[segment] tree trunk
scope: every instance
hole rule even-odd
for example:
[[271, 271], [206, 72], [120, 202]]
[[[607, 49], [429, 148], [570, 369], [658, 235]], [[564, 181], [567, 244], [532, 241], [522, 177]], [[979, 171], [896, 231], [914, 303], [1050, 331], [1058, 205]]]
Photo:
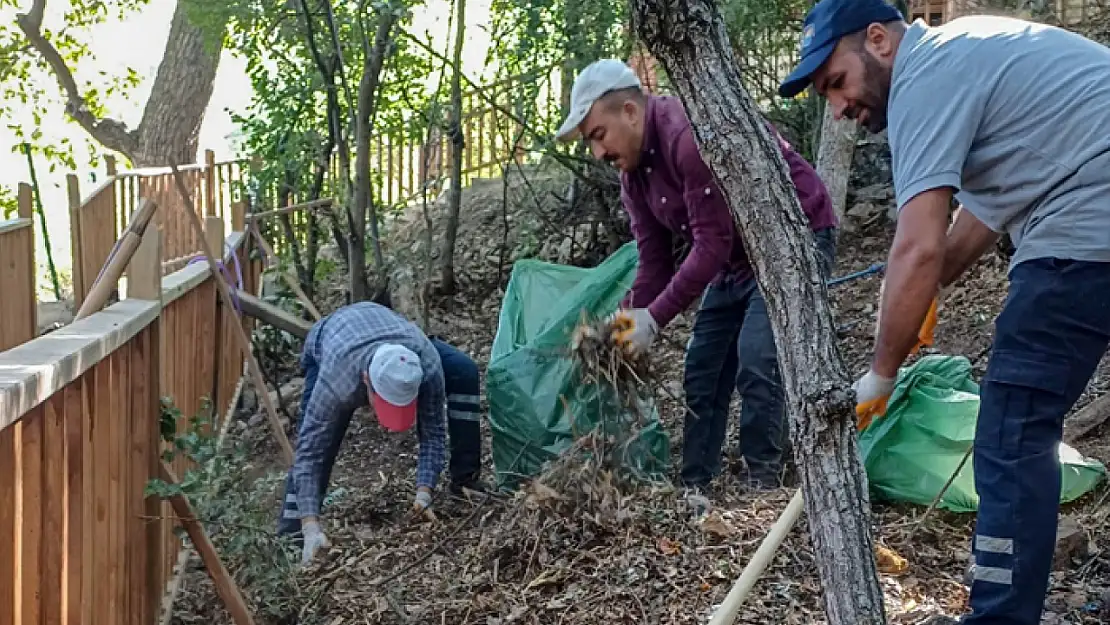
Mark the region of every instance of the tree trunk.
[[461, 204], [462, 184], [462, 164], [465, 139], [462, 128], [461, 63], [465, 32], [465, 0], [456, 0], [457, 7], [456, 24], [456, 37], [452, 65], [452, 77], [450, 97], [450, 117], [448, 133], [450, 142], [451, 178], [448, 199], [448, 213], [442, 251], [442, 268], [439, 288], [442, 293], [453, 293], [456, 288], [454, 265], [454, 251], [456, 242]]
[[810, 530], [830, 625], [877, 625], [885, 622], [883, 599], [872, 548], [868, 486], [857, 447], [853, 392], [836, 344], [834, 321], [817, 264], [816, 252], [799, 203], [792, 190], [785, 161], [745, 89], [720, 15], [713, 0], [630, 0], [635, 31], [662, 64], [688, 113], [699, 149], [715, 176], [736, 220], [769, 312], [790, 413], [793, 445], [801, 473]]
[[844, 222], [848, 185], [854, 152], [859, 130], [855, 123], [846, 117], [839, 120], [834, 119], [832, 106], [825, 104], [817, 161], [815, 168], [818, 175], [823, 181], [829, 193], [836, 213], [841, 222]]
[[370, 298], [366, 276], [365, 257], [365, 235], [368, 212], [370, 217], [371, 236], [376, 267], [381, 274], [384, 270], [384, 261], [378, 236], [376, 212], [373, 207], [370, 189], [370, 141], [376, 102], [376, 94], [386, 49], [390, 42], [392, 29], [396, 19], [396, 13], [388, 7], [379, 13], [373, 47], [367, 52], [359, 88], [356, 127], [356, 180], [353, 203], [351, 207], [352, 231], [350, 239], [351, 279], [351, 302], [363, 301]]
[[178, 2], [173, 15], [169, 34], [161, 62], [138, 129], [131, 130], [120, 121], [97, 117], [89, 108], [69, 68], [56, 48], [41, 34], [41, 22], [47, 0], [35, 0], [30, 12], [17, 16], [17, 22], [31, 44], [51, 67], [67, 98], [66, 113], [85, 129], [91, 137], [109, 149], [122, 153], [137, 167], [189, 164], [196, 162], [200, 129], [211, 97], [223, 41], [222, 25], [199, 27], [191, 22], [184, 2]]

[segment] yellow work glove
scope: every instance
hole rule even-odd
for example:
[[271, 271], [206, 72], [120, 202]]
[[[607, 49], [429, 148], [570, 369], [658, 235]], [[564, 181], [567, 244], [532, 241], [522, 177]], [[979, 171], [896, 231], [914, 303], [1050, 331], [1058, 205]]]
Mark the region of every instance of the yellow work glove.
[[658, 330], [658, 326], [654, 319], [646, 308], [634, 308], [632, 309], [622, 309], [610, 317], [613, 328], [611, 339], [631, 355], [641, 354], [649, 348]]
[[852, 387], [856, 394], [857, 429], [862, 432], [871, 422], [874, 418], [885, 415], [888, 400], [894, 388], [895, 379], [879, 375], [870, 369], [867, 374], [855, 382]]
[[914, 354], [922, 348], [933, 344], [935, 328], [937, 323], [938, 300], [942, 297], [939, 295], [933, 299], [918, 334], [918, 343], [910, 350], [910, 355]]

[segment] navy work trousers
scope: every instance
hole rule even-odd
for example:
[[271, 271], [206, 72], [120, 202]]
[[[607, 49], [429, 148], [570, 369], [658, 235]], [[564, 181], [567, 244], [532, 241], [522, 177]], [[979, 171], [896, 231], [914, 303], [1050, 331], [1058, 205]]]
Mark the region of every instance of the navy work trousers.
[[965, 625], [1037, 625], [1040, 621], [1053, 558], [1062, 475], [1058, 455], [1064, 418], [1087, 385], [1110, 341], [1110, 264], [1045, 258], [1026, 261], [1013, 268], [1005, 306], [997, 319], [991, 357], [980, 390], [980, 404], [973, 456], [976, 487], [980, 500], [972, 548], [975, 560], [970, 599], [971, 614], [964, 617]]
[[[479, 368], [469, 356], [440, 339], [434, 337], [430, 340], [440, 356], [443, 371], [447, 401], [447, 420], [450, 455], [448, 469], [453, 484], [465, 485], [481, 476], [480, 387]], [[300, 518], [297, 510], [296, 493], [291, 470], [286, 480], [282, 509], [278, 523], [278, 534], [297, 533], [300, 529]], [[302, 415], [310, 397], [318, 375], [318, 364], [307, 357], [304, 364], [305, 383], [301, 406]], [[327, 451], [320, 492], [325, 494], [343, 436], [335, 436], [336, 444]], [[335, 419], [333, 425], [346, 431], [349, 419]]]
[[[750, 481], [766, 487], [777, 486], [787, 434], [783, 393], [774, 338], [765, 303], [754, 277], [737, 281], [727, 278], [720, 283], [707, 287], [698, 311], [686, 353], [684, 387], [688, 409], [685, 416], [681, 480], [684, 485], [704, 488], [720, 472], [722, 449], [727, 430], [729, 405], [734, 387], [741, 396], [740, 449], [748, 468]], [[828, 279], [835, 261], [835, 229], [823, 229], [813, 233], [817, 245], [819, 265], [824, 279]]]

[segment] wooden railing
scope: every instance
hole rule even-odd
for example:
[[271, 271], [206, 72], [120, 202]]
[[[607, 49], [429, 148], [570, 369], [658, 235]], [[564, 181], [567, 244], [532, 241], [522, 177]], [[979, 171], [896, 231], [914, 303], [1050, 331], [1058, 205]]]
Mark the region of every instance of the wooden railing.
[[[208, 266], [196, 264], [162, 278], [159, 272], [145, 272], [153, 281], [128, 283], [128, 298], [54, 332], [0, 353], [0, 623], [98, 623], [150, 625], [156, 621], [161, 601], [181, 547], [169, 505], [143, 494], [148, 480], [158, 475], [160, 453], [169, 447], [160, 438], [161, 397], [169, 397], [185, 416], [193, 416], [207, 396], [216, 412], [215, 427], [224, 430], [241, 388], [244, 354], [225, 339], [231, 323], [248, 323], [235, 311], [220, 307]], [[244, 290], [256, 293], [260, 269], [249, 257], [246, 240], [239, 231], [226, 239], [244, 271]], [[131, 267], [158, 262], [158, 244], [133, 257]], [[177, 459], [174, 468], [179, 476], [189, 468], [187, 460]], [[7, 274], [0, 274], [0, 292], [11, 293]], [[158, 229], [149, 228], [145, 237], [160, 237]], [[181, 418], [177, 430], [183, 433], [188, 424]], [[210, 239], [222, 238], [222, 232], [210, 232]]]
[[[162, 233], [163, 249], [161, 261], [164, 273], [175, 271], [201, 250], [201, 243], [185, 211], [185, 205], [169, 168], [153, 168], [117, 173], [113, 161], [109, 161], [108, 177], [82, 198], [77, 177], [71, 174], [67, 178], [70, 213], [74, 300], [75, 310], [83, 302], [105, 261], [136, 208], [139, 197], [148, 197], [159, 204], [159, 216], [156, 220]], [[212, 216], [222, 217], [229, 230], [234, 224], [238, 203], [242, 201], [242, 188], [247, 172], [246, 163], [239, 161], [215, 162], [213, 152], [206, 151], [206, 163], [178, 167], [199, 217]]]

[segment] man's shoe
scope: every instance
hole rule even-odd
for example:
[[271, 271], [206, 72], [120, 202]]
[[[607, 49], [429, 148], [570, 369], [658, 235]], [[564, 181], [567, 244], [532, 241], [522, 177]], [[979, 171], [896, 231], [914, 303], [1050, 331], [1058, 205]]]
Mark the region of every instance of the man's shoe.
[[452, 482], [450, 485], [450, 492], [455, 495], [461, 496], [486, 494], [492, 492], [492, 489], [484, 482], [481, 479], [475, 478], [462, 482]]

